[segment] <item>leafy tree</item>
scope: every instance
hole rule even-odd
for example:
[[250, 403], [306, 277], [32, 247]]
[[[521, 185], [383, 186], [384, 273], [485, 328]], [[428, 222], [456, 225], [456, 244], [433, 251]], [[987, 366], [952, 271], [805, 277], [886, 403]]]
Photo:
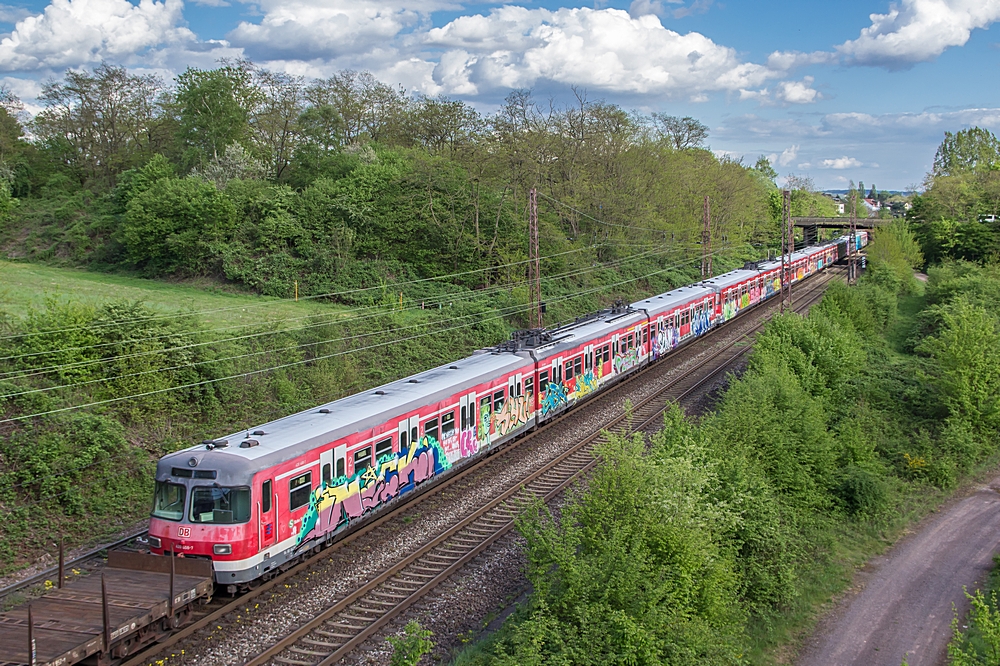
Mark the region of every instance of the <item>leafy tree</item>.
[[770, 161], [767, 157], [762, 155], [758, 159], [754, 165], [753, 169], [759, 173], [763, 177], [772, 182], [778, 177], [778, 172], [773, 167]]
[[992, 132], [983, 128], [973, 127], [956, 133], [945, 132], [945, 137], [936, 151], [932, 173], [934, 177], [956, 175], [968, 172], [1000, 170], [1000, 142]]
[[121, 228], [121, 236], [129, 261], [153, 275], [196, 274], [205, 272], [211, 264], [213, 244], [228, 236], [236, 222], [234, 205], [212, 184], [198, 178], [161, 178], [129, 201]]
[[197, 164], [209, 159], [218, 160], [227, 146], [248, 140], [250, 114], [261, 98], [261, 92], [253, 84], [252, 66], [243, 60], [212, 70], [189, 68], [177, 77], [177, 82], [174, 103], [179, 121], [180, 139], [189, 152], [186, 158], [189, 164]]

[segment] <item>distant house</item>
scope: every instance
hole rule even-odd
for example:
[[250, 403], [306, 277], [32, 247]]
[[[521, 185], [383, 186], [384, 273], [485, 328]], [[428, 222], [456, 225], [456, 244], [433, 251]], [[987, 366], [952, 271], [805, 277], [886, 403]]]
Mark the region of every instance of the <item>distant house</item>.
[[844, 215], [845, 211], [845, 204], [842, 202], [840, 202], [836, 204], [837, 206], [838, 214]]
[[877, 213], [881, 208], [880, 203], [876, 199], [866, 198], [863, 200], [865, 205], [868, 209], [870, 213]]

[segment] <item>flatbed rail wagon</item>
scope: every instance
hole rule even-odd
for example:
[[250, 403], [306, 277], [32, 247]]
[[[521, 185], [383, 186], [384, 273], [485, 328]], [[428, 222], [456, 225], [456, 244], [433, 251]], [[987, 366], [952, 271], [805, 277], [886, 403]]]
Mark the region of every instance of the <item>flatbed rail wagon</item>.
[[8, 611], [0, 615], [0, 666], [66, 666], [82, 662], [99, 666], [107, 666], [168, 635], [177, 628], [191, 621], [195, 607], [210, 601], [214, 587], [211, 560], [179, 557], [162, 557], [132, 552], [110, 551], [104, 573], [77, 578], [61, 588], [54, 588], [41, 597]]

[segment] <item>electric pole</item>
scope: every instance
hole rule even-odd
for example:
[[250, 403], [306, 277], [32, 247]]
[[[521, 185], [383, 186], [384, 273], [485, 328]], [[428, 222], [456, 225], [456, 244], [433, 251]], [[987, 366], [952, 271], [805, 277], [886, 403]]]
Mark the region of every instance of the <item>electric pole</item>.
[[783, 192], [782, 213], [782, 256], [781, 263], [782, 267], [781, 298], [781, 312], [791, 308], [792, 302], [791, 294], [792, 280], [792, 260], [791, 256], [794, 250], [794, 231], [790, 215], [791, 193], [788, 189]]
[[850, 226], [848, 256], [848, 284], [854, 284], [856, 280], [856, 263], [855, 252], [856, 248], [857, 206], [857, 191], [851, 190], [851, 205]]
[[537, 192], [535, 188], [531, 188], [529, 194], [529, 282], [530, 302], [529, 327], [539, 329], [543, 326], [542, 318], [541, 287], [538, 220], [537, 211]]
[[709, 195], [704, 196], [703, 219], [702, 246], [703, 256], [701, 266], [701, 274], [703, 278], [710, 278], [712, 274], [711, 230], [710, 225], [711, 218], [710, 211], [710, 204]]

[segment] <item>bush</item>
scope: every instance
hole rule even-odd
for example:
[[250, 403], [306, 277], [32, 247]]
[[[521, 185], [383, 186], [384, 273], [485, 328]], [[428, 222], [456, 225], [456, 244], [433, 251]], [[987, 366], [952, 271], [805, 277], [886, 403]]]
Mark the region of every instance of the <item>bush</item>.
[[874, 517], [883, 512], [887, 505], [887, 496], [884, 482], [875, 474], [865, 469], [852, 465], [843, 470], [840, 474], [834, 491], [845, 511], [850, 515], [857, 518]]

